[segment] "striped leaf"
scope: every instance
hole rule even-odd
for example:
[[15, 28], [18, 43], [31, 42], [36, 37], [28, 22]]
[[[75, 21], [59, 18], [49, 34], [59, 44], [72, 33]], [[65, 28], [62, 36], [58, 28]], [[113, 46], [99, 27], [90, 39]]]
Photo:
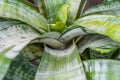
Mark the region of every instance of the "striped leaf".
[[113, 10], [101, 12], [96, 13], [99, 14], [104, 14], [111, 15], [120, 16], [119, 12], [120, 14], [120, 9], [116, 10]]
[[74, 25], [77, 25], [82, 26], [91, 30], [94, 32], [99, 33], [97, 34], [101, 34], [107, 36], [116, 41], [120, 42], [120, 17], [116, 16], [108, 15], [91, 15], [89, 16], [88, 16], [81, 18], [76, 21], [75, 21]]
[[45, 10], [45, 11], [47, 14], [48, 23], [55, 23], [56, 16], [58, 12], [58, 11], [62, 4], [63, 5], [64, 4], [66, 0], [40, 0], [38, 1], [42, 1], [43, 6]]
[[32, 26], [38, 30], [42, 33], [45, 31], [43, 30], [47, 30], [46, 25], [47, 22], [45, 18], [41, 15], [39, 13], [36, 7], [35, 7], [27, 2], [23, 0], [0, 0], [0, 17], [9, 18], [16, 19], [24, 22]]
[[68, 10], [70, 6], [70, 4], [67, 4], [67, 3], [63, 5], [59, 8], [57, 15], [56, 16], [55, 22], [56, 20], [55, 24], [49, 24], [51, 25], [51, 29], [55, 31], [61, 32], [66, 28], [66, 24], [68, 17]]
[[40, 44], [28, 44], [28, 45], [24, 47], [24, 49], [20, 52], [23, 56], [25, 59], [29, 60], [33, 60], [37, 58], [42, 56], [43, 52], [43, 46], [42, 48]]
[[16, 58], [12, 60], [10, 67], [7, 72], [4, 78], [4, 79], [1, 80], [34, 80], [35, 72], [36, 74], [37, 69], [34, 65], [30, 63], [31, 62], [26, 59], [25, 58], [22, 54], [19, 54]]
[[61, 42], [56, 39], [52, 38], [44, 37], [46, 38], [42, 37], [44, 38], [38, 38], [32, 41], [31, 43], [43, 43], [53, 48], [58, 48], [66, 46]]
[[84, 59], [91, 59], [95, 58], [93, 59], [98, 58], [116, 58], [114, 57], [120, 53], [118, 52], [117, 51], [120, 46], [120, 44], [119, 43], [112, 40], [107, 37], [99, 35], [93, 34], [90, 35], [87, 35], [82, 38], [78, 43], [78, 47], [79, 51], [81, 54], [82, 56], [83, 54]]
[[120, 5], [120, 1], [118, 0], [114, 0], [116, 1], [110, 1], [102, 3], [103, 4], [96, 5], [92, 7], [85, 11], [84, 11], [83, 15], [94, 14], [92, 13], [97, 14], [99, 14], [97, 13], [102, 14], [106, 14], [119, 15]]
[[40, 15], [41, 14], [45, 16], [44, 9], [42, 8], [43, 6], [42, 2], [40, 1], [42, 0], [33, 0], [34, 4], [39, 8]]
[[120, 61], [112, 60], [88, 60], [83, 62], [85, 69], [85, 70], [87, 77], [88, 80], [120, 80], [120, 73], [119, 75], [120, 69]]
[[30, 42], [32, 43], [41, 43], [46, 44], [53, 48], [58, 48], [66, 46], [60, 41], [57, 39], [59, 38], [61, 34], [57, 32], [49, 32], [44, 34], [39, 38], [38, 38], [34, 40]]
[[82, 28], [74, 26], [73, 26], [69, 28], [68, 28], [63, 32], [59, 38], [60, 41], [64, 43], [66, 43], [73, 39], [74, 38], [79, 36], [83, 36], [83, 35], [87, 34], [87, 29], [85, 32]]
[[[44, 37], [49, 38], [58, 39], [59, 38], [61, 34], [58, 32], [49, 32], [44, 34], [40, 37], [43, 37], [46, 38]], [[53, 35], [54, 35], [54, 36], [53, 37]]]
[[79, 14], [81, 14], [83, 9], [84, 9], [84, 6], [86, 2], [86, 0], [67, 0], [67, 3], [71, 4], [70, 5], [69, 11], [68, 24], [74, 23], [73, 22], [76, 18], [78, 15]]
[[[69, 26], [72, 22], [73, 24], [73, 22], [79, 14], [81, 14], [84, 8], [86, 1], [87, 0], [81, 1], [83, 0], [53, 0], [55, 1], [51, 0], [42, 0], [43, 5], [46, 11], [49, 24], [50, 23], [55, 23], [56, 22], [56, 18], [59, 10], [61, 6], [67, 3], [68, 4], [70, 4], [70, 8], [68, 10], [69, 12], [67, 24], [69, 24]], [[64, 14], [64, 12], [61, 12], [61, 14]]]
[[8, 26], [7, 24], [7, 26], [2, 28], [1, 26], [0, 33], [0, 80], [3, 78], [6, 72], [9, 67], [11, 60], [17, 56], [17, 55], [23, 48], [24, 47], [32, 40], [38, 37], [39, 35], [38, 33], [29, 26], [25, 24], [12, 24], [12, 21], [10, 21], [12, 25]]
[[76, 45], [73, 45], [68, 48], [64, 50], [56, 50], [46, 47], [45, 48], [44, 54], [43, 55], [38, 69], [36, 75], [35, 80], [87, 80], [85, 76], [84, 69], [83, 71], [83, 66], [79, 57], [78, 51], [76, 47], [74, 46]]
[[78, 14], [77, 13], [77, 18], [80, 16], [81, 17], [83, 13], [83, 12], [86, 7], [88, 0], [81, 0], [81, 5], [80, 3]]

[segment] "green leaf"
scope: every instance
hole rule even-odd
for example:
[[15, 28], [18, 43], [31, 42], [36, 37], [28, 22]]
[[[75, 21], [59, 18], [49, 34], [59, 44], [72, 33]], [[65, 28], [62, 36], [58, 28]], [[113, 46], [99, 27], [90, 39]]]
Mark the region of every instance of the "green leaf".
[[51, 29], [55, 31], [61, 32], [66, 28], [66, 24], [68, 17], [68, 10], [70, 6], [70, 4], [69, 4], [65, 3], [67, 4], [62, 5], [59, 10], [56, 16], [56, 21], [55, 19], [56, 23], [54, 24], [49, 24], [51, 25]]
[[87, 34], [87, 30], [86, 33], [82, 28], [74, 26], [68, 28], [63, 32], [62, 33], [59, 39], [59, 40], [64, 43], [68, 42], [72, 39], [79, 36], [83, 36], [83, 35]]
[[55, 22], [60, 21], [64, 24], [66, 24], [66, 23], [68, 16], [68, 9], [70, 8], [70, 4], [66, 3], [67, 4], [62, 5], [59, 10], [57, 14], [56, 20], [57, 21]]
[[[15, 24], [9, 26], [6, 24], [3, 26], [7, 25], [7, 26], [2, 28], [2, 27], [1, 25], [0, 34], [0, 80], [2, 80], [2, 79], [4, 76], [7, 70], [8, 69], [12, 59], [16, 57], [23, 48], [24, 47], [32, 40], [38, 37], [39, 37], [39, 35], [34, 29], [29, 26], [25, 24]], [[12, 24], [12, 21], [10, 21], [11, 23]]]
[[61, 32], [66, 28], [66, 24], [61, 21], [58, 21], [54, 24], [50, 24], [51, 30], [54, 31]]
[[93, 59], [98, 58], [115, 58], [116, 55], [120, 53], [118, 52], [117, 51], [120, 46], [120, 44], [119, 43], [112, 40], [107, 37], [99, 35], [93, 34], [91, 35], [87, 35], [83, 37], [82, 38], [77, 44], [78, 44], [78, 47], [79, 51], [84, 58], [85, 59], [91, 59], [95, 58]]
[[73, 45], [68, 48], [64, 50], [56, 50], [46, 47], [45, 48], [44, 54], [43, 55], [38, 69], [36, 75], [35, 80], [71, 80], [69, 79], [74, 80], [87, 80], [85, 76], [85, 75], [84, 71], [83, 66], [79, 57], [78, 51], [75, 45]]
[[41, 1], [42, 0], [33, 0], [35, 5], [39, 8], [39, 10], [40, 14], [44, 15], [46, 17], [44, 10], [42, 7], [43, 5]]
[[109, 37], [114, 40], [118, 42], [120, 42], [120, 34], [119, 36], [120, 32], [120, 17], [119, 16], [105, 15], [91, 15], [89, 16], [88, 16], [81, 18], [76, 21], [75, 21], [74, 25], [77, 25], [82, 26], [91, 30], [94, 32], [96, 32], [96, 33], [104, 35]]
[[[39, 38], [38, 38], [34, 40], [30, 42], [32, 43], [43, 43], [48, 45], [52, 47], [53, 48], [58, 48], [66, 46], [61, 42], [57, 39], [59, 38], [61, 34], [57, 32], [49, 32], [44, 34]], [[53, 37], [53, 35], [54, 35], [54, 36]]]
[[120, 66], [120, 61], [114, 60], [86, 60], [88, 61], [84, 61], [83, 64], [84, 64], [85, 70], [87, 77], [88, 80], [119, 80], [120, 78], [120, 73], [119, 75], [120, 69], [119, 70]]
[[[68, 10], [69, 15], [68, 16], [67, 23], [69, 26], [72, 22], [73, 24], [73, 22], [76, 18], [79, 14], [80, 16], [80, 12], [81, 14], [83, 10], [86, 2], [86, 0], [82, 1], [83, 0], [53, 0], [55, 1], [51, 0], [42, 0], [43, 5], [47, 14], [48, 21], [50, 24], [54, 24], [56, 21], [57, 14], [59, 13], [59, 9], [62, 8], [60, 7], [66, 4], [70, 4], [70, 8]], [[66, 11], [64, 8], [65, 12], [66, 14]], [[61, 10], [60, 13], [61, 15]], [[63, 13], [64, 15], [64, 12]], [[66, 19], [65, 20], [66, 22]]]
[[82, 0], [80, 4], [78, 14], [77, 13], [77, 18], [80, 16], [81, 17], [85, 8], [86, 4], [87, 4], [88, 0]]
[[51, 47], [54, 48], [58, 48], [66, 46], [63, 44], [63, 43], [56, 39], [47, 37], [43, 37], [36, 39], [31, 42], [32, 43], [42, 43], [46, 44]]
[[[47, 13], [47, 14], [48, 23], [52, 24], [50, 23], [55, 23], [55, 20], [59, 9], [64, 3], [65, 5], [65, 1], [67, 0], [42, 0], [42, 2], [44, 8], [46, 13]], [[38, 0], [40, 1], [41, 1], [41, 0]]]
[[[81, 10], [83, 6], [81, 5], [84, 5], [83, 0], [71, 0], [67, 0], [67, 3], [71, 4], [70, 5], [69, 11], [68, 22], [69, 25], [73, 23], [76, 18], [78, 14], [82, 12], [82, 10]], [[84, 0], [85, 1], [87, 0]], [[80, 7], [81, 7], [81, 8], [80, 9]]]
[[12, 60], [10, 67], [7, 72], [5, 76], [2, 80], [34, 80], [34, 77], [37, 70], [36, 66], [35, 66], [26, 59], [25, 58], [22, 54], [19, 54], [16, 58]]
[[45, 18], [41, 15], [39, 13], [36, 7], [35, 7], [27, 2], [23, 0], [0, 0], [0, 17], [9, 18], [10, 18], [22, 21], [32, 26], [38, 30], [42, 33], [46, 31], [43, 30], [47, 30], [46, 23], [47, 25], [47, 22]]
[[96, 13], [99, 14], [104, 14], [111, 15], [120, 16], [119, 12], [120, 13], [120, 11], [119, 11], [120, 9], [117, 10], [113, 10], [101, 12]]
[[33, 60], [37, 58], [42, 56], [43, 52], [43, 47], [41, 47], [41, 45], [37, 43], [38, 44], [29, 44], [25, 47], [24, 48], [20, 53], [24, 56], [22, 57], [28, 60]]
[[[95, 14], [97, 13], [102, 14], [106, 14], [104, 13], [108, 14], [106, 13], [119, 15], [118, 11], [120, 10], [120, 1], [118, 0], [115, 1], [110, 1], [102, 3], [103, 4], [96, 5], [92, 7], [85, 11], [84, 11], [83, 15], [93, 14], [94, 13]], [[113, 11], [114, 11], [114, 12], [113, 13]]]
[[[45, 37], [43, 38], [47, 37], [49, 38], [58, 39], [59, 38], [61, 34], [58, 32], [48, 32], [44, 34], [40, 37]], [[54, 35], [54, 36], [53, 37], [53, 35]]]
[[107, 45], [118, 45], [119, 47], [120, 44], [119, 43], [112, 40], [107, 37], [95, 34], [90, 34], [92, 35], [86, 35], [80, 40], [78, 44], [79, 52], [81, 53], [86, 49], [92, 47], [99, 47]]
[[90, 47], [89, 49], [90, 59], [94, 59], [98, 58], [97, 59], [99, 58], [102, 59], [100, 58], [105, 59], [114, 59], [120, 54], [119, 51], [119, 46], [117, 45], [112, 45], [114, 44], [109, 45], [108, 43], [108, 45], [97, 47]]

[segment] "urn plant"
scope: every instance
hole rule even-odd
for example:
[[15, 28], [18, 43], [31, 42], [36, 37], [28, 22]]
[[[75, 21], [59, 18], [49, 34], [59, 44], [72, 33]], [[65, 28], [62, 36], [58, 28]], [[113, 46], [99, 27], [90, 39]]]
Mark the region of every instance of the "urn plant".
[[30, 1], [24, 0], [0, 0], [0, 80], [120, 80], [120, 61], [119, 63], [120, 55], [120, 11], [119, 13], [120, 7], [120, 0], [105, 0], [101, 3], [88, 8], [84, 8], [90, 0], [33, 0], [34, 4], [30, 3]]

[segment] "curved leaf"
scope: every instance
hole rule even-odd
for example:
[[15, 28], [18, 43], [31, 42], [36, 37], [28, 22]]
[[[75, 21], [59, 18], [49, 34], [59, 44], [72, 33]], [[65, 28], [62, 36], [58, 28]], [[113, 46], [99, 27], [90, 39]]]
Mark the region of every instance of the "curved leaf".
[[43, 49], [40, 44], [29, 44], [25, 47], [24, 48], [20, 53], [24, 56], [22, 57], [28, 60], [33, 60], [37, 58], [42, 56], [43, 52]]
[[120, 61], [112, 60], [88, 60], [83, 62], [85, 69], [85, 70], [87, 77], [88, 80], [119, 80], [120, 78], [120, 73], [119, 75], [120, 69], [119, 70], [120, 66]]
[[104, 46], [108, 44], [111, 45], [109, 44], [114, 45], [118, 45], [119, 47], [120, 43], [116, 42], [112, 40], [107, 37], [99, 35], [93, 34], [95, 35], [87, 35], [82, 38], [79, 42], [78, 44], [79, 52], [81, 53], [86, 49], [92, 47], [97, 47]]
[[68, 48], [64, 50], [56, 50], [46, 47], [45, 46], [45, 50], [41, 60], [41, 62], [37, 71], [36, 75], [35, 80], [87, 80], [85, 76], [85, 74], [83, 68], [82, 63], [80, 63], [81, 61], [79, 57], [77, 47], [76, 49], [75, 45], [73, 45]]
[[59, 39], [60, 41], [65, 43], [76, 37], [85, 35], [86, 33], [87, 35], [87, 31], [85, 32], [82, 28], [78, 27], [73, 26], [75, 27], [74, 28], [72, 27], [68, 29], [62, 33]]
[[[61, 34], [58, 32], [49, 32], [44, 34], [40, 37], [45, 37], [43, 38], [47, 37], [49, 38], [58, 39], [59, 38]], [[54, 35], [54, 36], [53, 37], [53, 35]]]
[[107, 36], [116, 41], [120, 42], [120, 34], [119, 36], [120, 32], [120, 17], [116, 16], [108, 15], [90, 15], [92, 16], [88, 16], [78, 19], [77, 22], [76, 20], [74, 24], [77, 25], [82, 26], [91, 30], [94, 32], [99, 33], [97, 34], [101, 34]]
[[4, 76], [6, 72], [9, 67], [11, 60], [17, 56], [17, 55], [23, 48], [24, 47], [32, 40], [40, 36], [39, 35], [34, 29], [33, 29], [29, 26], [25, 24], [15, 24], [13, 25], [8, 26], [5, 28], [1, 28], [0, 33], [0, 80], [2, 80], [2, 79]]
[[77, 18], [81, 17], [85, 8], [87, 4], [88, 0], [81, 0], [81, 1], [78, 12], [76, 18]]
[[69, 13], [68, 20], [68, 24], [69, 24], [73, 23], [77, 16], [82, 13], [83, 10], [86, 2], [88, 0], [67, 0], [67, 4], [68, 2], [70, 4]]
[[32, 43], [42, 43], [46, 44], [51, 47], [54, 48], [58, 48], [66, 46], [61, 42], [56, 39], [47, 37], [45, 37], [41, 38], [43, 37], [36, 39], [31, 42]]
[[40, 15], [38, 11], [34, 6], [23, 0], [0, 0], [0, 17], [9, 18], [16, 19], [24, 22], [32, 26], [41, 32], [41, 33], [45, 31], [43, 30], [47, 30], [46, 26], [46, 22], [47, 23], [45, 18], [41, 15]]
[[[103, 4], [96, 5], [84, 11], [83, 15], [86, 15], [96, 13], [102, 14], [106, 12], [107, 13], [108, 11], [110, 15], [110, 13], [113, 14], [114, 13], [115, 15], [115, 13], [119, 15], [119, 13], [117, 13], [120, 9], [120, 1], [118, 0], [114, 0], [116, 1], [110, 1], [102, 3]], [[114, 12], [113, 13], [113, 11], [114, 11]], [[116, 13], [116, 11], [117, 11], [117, 12]]]
[[111, 15], [120, 16], [119, 12], [120, 14], [120, 9], [116, 10], [112, 10], [108, 11], [99, 12], [96, 14], [104, 14]]
[[12, 60], [10, 67], [7, 72], [5, 76], [2, 80], [34, 80], [34, 77], [37, 70], [37, 68], [26, 59], [25, 58], [22, 54], [19, 54], [16, 58]]
[[[70, 4], [70, 8], [68, 9], [69, 11], [68, 19], [67, 24], [69, 24], [69, 26], [72, 22], [73, 24], [73, 22], [80, 13], [82, 13], [84, 7], [87, 0], [82, 1], [84, 0], [53, 0], [55, 1], [51, 0], [42, 0], [43, 5], [46, 11], [49, 24], [50, 23], [55, 23], [56, 22], [56, 18], [59, 10], [61, 6], [67, 3], [68, 4]], [[64, 12], [61, 12], [61, 14], [64, 14]]]
[[[62, 4], [63, 5], [64, 4], [66, 0], [42, 0], [43, 8], [44, 6], [45, 10], [46, 14], [47, 12], [48, 23], [55, 23], [56, 16], [58, 12], [58, 11]], [[41, 1], [41, 0], [38, 0], [40, 1]]]
[[53, 48], [58, 48], [66, 46], [61, 42], [57, 39], [59, 38], [61, 34], [57, 32], [49, 32], [44, 34], [39, 38], [38, 38], [34, 40], [30, 42], [32, 43], [43, 43], [48, 45]]
[[84, 58], [85, 59], [101, 58], [115, 58], [116, 55], [120, 53], [118, 52], [117, 51], [120, 46], [120, 43], [116, 42], [112, 40], [107, 37], [99, 35], [93, 34], [91, 35], [87, 35], [83, 37], [82, 38], [77, 44], [78, 44], [78, 47], [79, 51]]

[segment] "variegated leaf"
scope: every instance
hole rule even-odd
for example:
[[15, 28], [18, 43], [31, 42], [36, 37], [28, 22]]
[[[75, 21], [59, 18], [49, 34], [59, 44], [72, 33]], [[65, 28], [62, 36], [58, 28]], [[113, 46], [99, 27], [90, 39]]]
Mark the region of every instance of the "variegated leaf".
[[2, 80], [34, 80], [35, 74], [37, 70], [36, 66], [35, 66], [29, 61], [21, 54], [19, 54], [16, 58], [12, 60], [11, 64], [5, 76]]
[[42, 33], [46, 31], [43, 30], [47, 30], [46, 24], [47, 22], [45, 18], [41, 15], [39, 13], [36, 7], [35, 7], [26, 1], [22, 0], [0, 0], [0, 17], [9, 18], [16, 19], [24, 22], [32, 26], [38, 30]]
[[56, 50], [46, 47], [45, 48], [44, 54], [43, 55], [38, 69], [36, 75], [35, 80], [87, 80], [84, 72], [83, 66], [79, 57], [78, 51], [75, 45], [73, 45], [68, 48], [64, 50]]
[[37, 33], [34, 29], [29, 26], [25, 24], [12, 24], [12, 25], [4, 27], [1, 26], [0, 33], [0, 80], [3, 78], [6, 72], [9, 67], [11, 60], [16, 57], [23, 48], [24, 47], [32, 40], [40, 36], [41, 35]]
[[110, 1], [102, 3], [103, 4], [96, 5], [84, 11], [83, 15], [94, 14], [108, 14], [115, 15], [119, 15], [120, 5], [120, 1], [118, 0], [113, 0], [115, 1]]
[[85, 70], [87, 77], [88, 80], [119, 80], [120, 78], [120, 73], [119, 75], [120, 69], [119, 70], [120, 66], [120, 61], [114, 60], [86, 60], [88, 61], [84, 61], [83, 64], [84, 64]]
[[88, 16], [81, 18], [76, 21], [75, 21], [74, 25], [82, 26], [89, 29], [89, 30], [93, 30], [92, 31], [97, 33], [103, 35], [107, 36], [114, 40], [118, 42], [120, 42], [120, 17], [119, 16], [105, 15], [92, 15]]

